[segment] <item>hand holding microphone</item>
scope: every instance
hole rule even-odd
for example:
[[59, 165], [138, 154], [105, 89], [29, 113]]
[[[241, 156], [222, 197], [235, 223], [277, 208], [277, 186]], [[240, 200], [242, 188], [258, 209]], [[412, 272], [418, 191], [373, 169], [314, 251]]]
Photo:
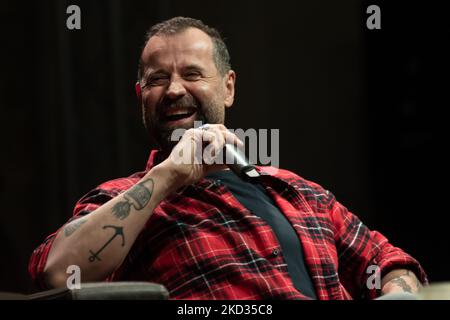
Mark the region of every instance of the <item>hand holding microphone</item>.
[[186, 131], [171, 152], [170, 157], [160, 164], [166, 169], [168, 177], [168, 183], [174, 187], [179, 187], [193, 183], [204, 177], [207, 173], [218, 170], [228, 168], [241, 178], [245, 180], [250, 180], [258, 178], [259, 174], [254, 166], [249, 163], [245, 157], [245, 154], [238, 148], [243, 146], [243, 144], [236, 135], [227, 130], [225, 126], [221, 124], [206, 124], [196, 128], [190, 129]]
[[[236, 175], [245, 180], [250, 180], [259, 177], [259, 174], [256, 169], [254, 165], [250, 164], [245, 155], [236, 145], [225, 142], [222, 151], [221, 149], [222, 154], [219, 154], [219, 158], [220, 156], [224, 162]], [[210, 124], [205, 124], [201, 126], [200, 125], [199, 129], [208, 130]]]

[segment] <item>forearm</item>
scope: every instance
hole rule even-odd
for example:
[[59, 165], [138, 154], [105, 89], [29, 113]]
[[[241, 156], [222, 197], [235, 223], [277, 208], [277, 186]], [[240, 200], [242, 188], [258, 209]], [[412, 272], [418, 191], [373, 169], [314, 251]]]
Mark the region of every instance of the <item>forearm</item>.
[[64, 286], [67, 278], [66, 270], [69, 265], [76, 265], [80, 267], [82, 281], [102, 281], [116, 269], [122, 262], [156, 206], [175, 189], [166, 170], [157, 165], [134, 186], [89, 214], [66, 225], [58, 233], [51, 248], [44, 271], [44, 275], [49, 286], [54, 287]]
[[417, 278], [414, 273], [409, 270], [405, 269], [398, 269], [390, 272], [383, 277], [381, 285], [382, 287], [382, 294], [403, 292], [412, 293], [417, 293], [422, 286], [421, 282]]

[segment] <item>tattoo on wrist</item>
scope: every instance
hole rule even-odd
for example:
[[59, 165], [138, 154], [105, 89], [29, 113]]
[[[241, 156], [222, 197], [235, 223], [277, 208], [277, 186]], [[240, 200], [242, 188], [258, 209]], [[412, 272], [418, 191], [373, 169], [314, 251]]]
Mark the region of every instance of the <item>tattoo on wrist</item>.
[[148, 203], [150, 199], [153, 192], [154, 184], [154, 180], [150, 178], [146, 180], [139, 183], [134, 186], [124, 194], [124, 201], [121, 201], [114, 205], [112, 212], [115, 217], [121, 220], [123, 220], [128, 217], [131, 207], [138, 211], [143, 209]]
[[71, 222], [64, 227], [64, 233], [66, 237], [68, 237], [74, 233], [79, 227], [87, 221], [87, 219], [85, 218], [79, 218], [76, 220]]

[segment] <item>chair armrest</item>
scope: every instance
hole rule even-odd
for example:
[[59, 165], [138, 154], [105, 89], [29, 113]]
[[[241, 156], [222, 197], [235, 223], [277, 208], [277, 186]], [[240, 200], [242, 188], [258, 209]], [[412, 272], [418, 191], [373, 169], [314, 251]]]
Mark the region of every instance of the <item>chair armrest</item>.
[[27, 300], [164, 300], [169, 298], [169, 293], [165, 287], [159, 284], [146, 282], [97, 282], [93, 283], [82, 283], [80, 289], [75, 289], [59, 288], [40, 292], [27, 296]]

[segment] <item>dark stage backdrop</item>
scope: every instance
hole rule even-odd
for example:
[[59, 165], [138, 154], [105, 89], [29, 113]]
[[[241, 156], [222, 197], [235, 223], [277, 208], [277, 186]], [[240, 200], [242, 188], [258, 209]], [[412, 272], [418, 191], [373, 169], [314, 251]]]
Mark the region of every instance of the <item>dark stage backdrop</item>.
[[[77, 199], [103, 181], [131, 174], [144, 168], [151, 146], [141, 123], [141, 115], [134, 96], [137, 63], [146, 28], [166, 18], [179, 15], [195, 17], [217, 28], [224, 34], [232, 56], [232, 65], [237, 74], [237, 95], [234, 107], [229, 110], [226, 123], [229, 128], [280, 128], [280, 165], [318, 183], [335, 193], [336, 197], [369, 226], [382, 232], [394, 243], [412, 254], [423, 263], [432, 281], [450, 280], [447, 272], [449, 257], [447, 189], [445, 185], [448, 163], [445, 157], [447, 146], [445, 111], [448, 107], [449, 39], [448, 9], [439, 1], [413, 4], [409, 1], [245, 1], [178, 1], [156, 0], [118, 1], [27, 1], [5, 0], [0, 3], [1, 66], [0, 77], [1, 135], [0, 180], [0, 291], [33, 292], [26, 268], [31, 251], [67, 220]], [[66, 25], [66, 9], [71, 3], [81, 7], [81, 30], [67, 30]], [[372, 3], [381, 7], [381, 30], [368, 30], [366, 9]]]

